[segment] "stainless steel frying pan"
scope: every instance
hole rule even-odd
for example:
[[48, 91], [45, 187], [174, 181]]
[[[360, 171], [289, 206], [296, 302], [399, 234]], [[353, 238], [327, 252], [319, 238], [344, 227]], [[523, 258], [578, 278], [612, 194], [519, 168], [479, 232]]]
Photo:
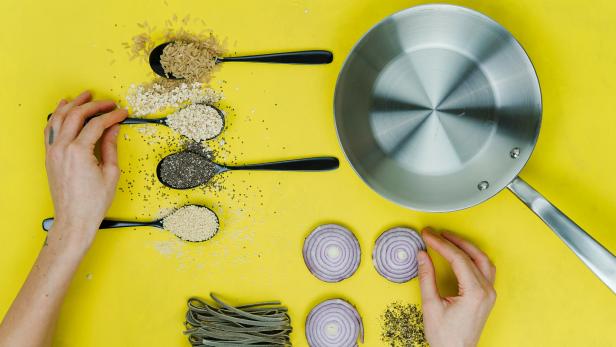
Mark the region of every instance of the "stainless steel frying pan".
[[341, 70], [336, 86], [334, 106], [336, 126], [340, 142], [349, 161], [361, 178], [378, 193], [395, 202], [413, 209], [434, 212], [459, 210], [481, 203], [507, 187], [549, 226], [612, 291], [616, 292], [616, 257], [601, 245], [536, 191], [517, 176], [528, 160], [536, 143], [540, 128], [542, 105], [538, 79], [530, 60], [521, 46], [507, 30], [487, 16], [466, 8], [449, 5], [426, 5], [411, 8], [388, 17], [370, 30], [354, 47]]

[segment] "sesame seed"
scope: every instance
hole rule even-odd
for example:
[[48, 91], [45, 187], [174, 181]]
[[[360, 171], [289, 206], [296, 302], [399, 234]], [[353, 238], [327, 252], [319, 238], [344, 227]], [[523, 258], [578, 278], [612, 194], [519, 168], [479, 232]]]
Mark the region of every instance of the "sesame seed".
[[205, 207], [192, 205], [188, 205], [177, 210], [163, 219], [163, 227], [183, 240], [197, 242], [209, 240], [218, 232], [219, 226], [218, 218], [214, 212]]

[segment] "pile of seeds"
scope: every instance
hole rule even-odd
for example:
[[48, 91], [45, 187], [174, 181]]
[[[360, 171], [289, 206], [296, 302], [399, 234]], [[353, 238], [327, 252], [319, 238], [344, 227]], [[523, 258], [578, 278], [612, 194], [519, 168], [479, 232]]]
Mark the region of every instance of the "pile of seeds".
[[220, 101], [223, 97], [222, 93], [217, 92], [210, 88], [205, 88], [201, 82], [183, 83], [173, 86], [168, 86], [166, 82], [158, 81], [151, 84], [131, 85], [126, 98], [129, 107], [131, 111], [132, 116], [140, 117], [160, 112], [170, 108], [178, 108], [187, 104], [212, 104]]
[[237, 306], [232, 306], [222, 301], [213, 294], [209, 294], [215, 303], [209, 304], [204, 300], [194, 297], [189, 299], [185, 325], [187, 329], [184, 333], [188, 335], [188, 339], [192, 346], [291, 346], [290, 337], [292, 330], [287, 308], [277, 301], [264, 302]]
[[381, 317], [381, 340], [391, 347], [427, 347], [428, 345], [424, 335], [423, 318], [422, 314], [417, 305], [411, 304], [403, 304], [398, 302], [394, 302], [388, 305]]
[[195, 141], [209, 140], [219, 135], [222, 131], [224, 126], [223, 115], [215, 108], [205, 104], [191, 104], [173, 113], [167, 117], [167, 125], [179, 133]]
[[217, 58], [221, 56], [223, 51], [213, 34], [206, 40], [175, 41], [167, 45], [163, 50], [160, 61], [167, 77], [171, 77], [182, 78], [194, 81], [208, 81], [216, 65]]
[[218, 218], [214, 212], [205, 207], [192, 205], [188, 205], [177, 210], [163, 219], [163, 228], [171, 232], [183, 240], [197, 242], [205, 241], [211, 238], [218, 232], [219, 226]]
[[164, 158], [160, 163], [158, 169], [158, 175], [163, 184], [176, 189], [186, 189], [193, 188], [206, 183], [217, 173], [217, 166], [210, 160], [202, 155], [189, 151], [183, 151], [178, 153], [172, 154]]

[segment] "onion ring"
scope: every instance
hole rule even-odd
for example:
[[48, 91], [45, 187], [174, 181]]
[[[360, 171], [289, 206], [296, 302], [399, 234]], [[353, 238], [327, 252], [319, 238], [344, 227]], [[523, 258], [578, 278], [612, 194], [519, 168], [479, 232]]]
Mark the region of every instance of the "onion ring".
[[303, 255], [306, 266], [312, 274], [321, 280], [327, 282], [339, 282], [351, 276], [357, 269], [360, 263], [361, 253], [358, 241], [354, 235], [347, 229], [341, 226], [334, 224], [327, 224], [318, 227], [306, 237], [303, 247]]
[[417, 232], [411, 229], [403, 227], [396, 227], [382, 233], [376, 241], [372, 254], [374, 266], [379, 274], [389, 280], [396, 283], [403, 283], [415, 278], [418, 274], [418, 268], [417, 255], [420, 250], [425, 250], [426, 246]]
[[306, 336], [308, 343], [311, 347], [354, 347], [358, 345], [357, 340], [363, 343], [364, 337], [363, 324], [360, 316], [355, 307], [350, 304], [346, 301], [341, 299], [331, 299], [323, 302], [314, 307], [309, 314], [306, 321]]

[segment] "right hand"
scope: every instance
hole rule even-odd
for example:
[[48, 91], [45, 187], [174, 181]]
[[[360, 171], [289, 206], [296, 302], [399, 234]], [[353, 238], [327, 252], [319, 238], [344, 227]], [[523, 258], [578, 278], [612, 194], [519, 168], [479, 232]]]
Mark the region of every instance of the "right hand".
[[[91, 95], [87, 90], [71, 101], [61, 100], [49, 120], [45, 130], [46, 164], [48, 180], [55, 211], [54, 225], [48, 236], [48, 242], [61, 242], [71, 246], [75, 245], [81, 250], [87, 249], [93, 241], [96, 232], [109, 207], [114, 196], [119, 174], [117, 163], [117, 146], [116, 141], [119, 128], [118, 123], [127, 117], [127, 110], [118, 108], [112, 100], [91, 101]], [[101, 160], [99, 161], [94, 153], [97, 142], [100, 143]]]
[[494, 285], [496, 269], [487, 256], [474, 245], [449, 232], [442, 232], [440, 236], [436, 234], [429, 228], [422, 230], [422, 236], [427, 245], [445, 258], [451, 266], [458, 281], [458, 296], [441, 298], [436, 285], [434, 266], [429, 255], [424, 250], [418, 254], [420, 287], [421, 291], [425, 336], [431, 347], [458, 347], [476, 346], [489, 314], [495, 302], [496, 296]]

